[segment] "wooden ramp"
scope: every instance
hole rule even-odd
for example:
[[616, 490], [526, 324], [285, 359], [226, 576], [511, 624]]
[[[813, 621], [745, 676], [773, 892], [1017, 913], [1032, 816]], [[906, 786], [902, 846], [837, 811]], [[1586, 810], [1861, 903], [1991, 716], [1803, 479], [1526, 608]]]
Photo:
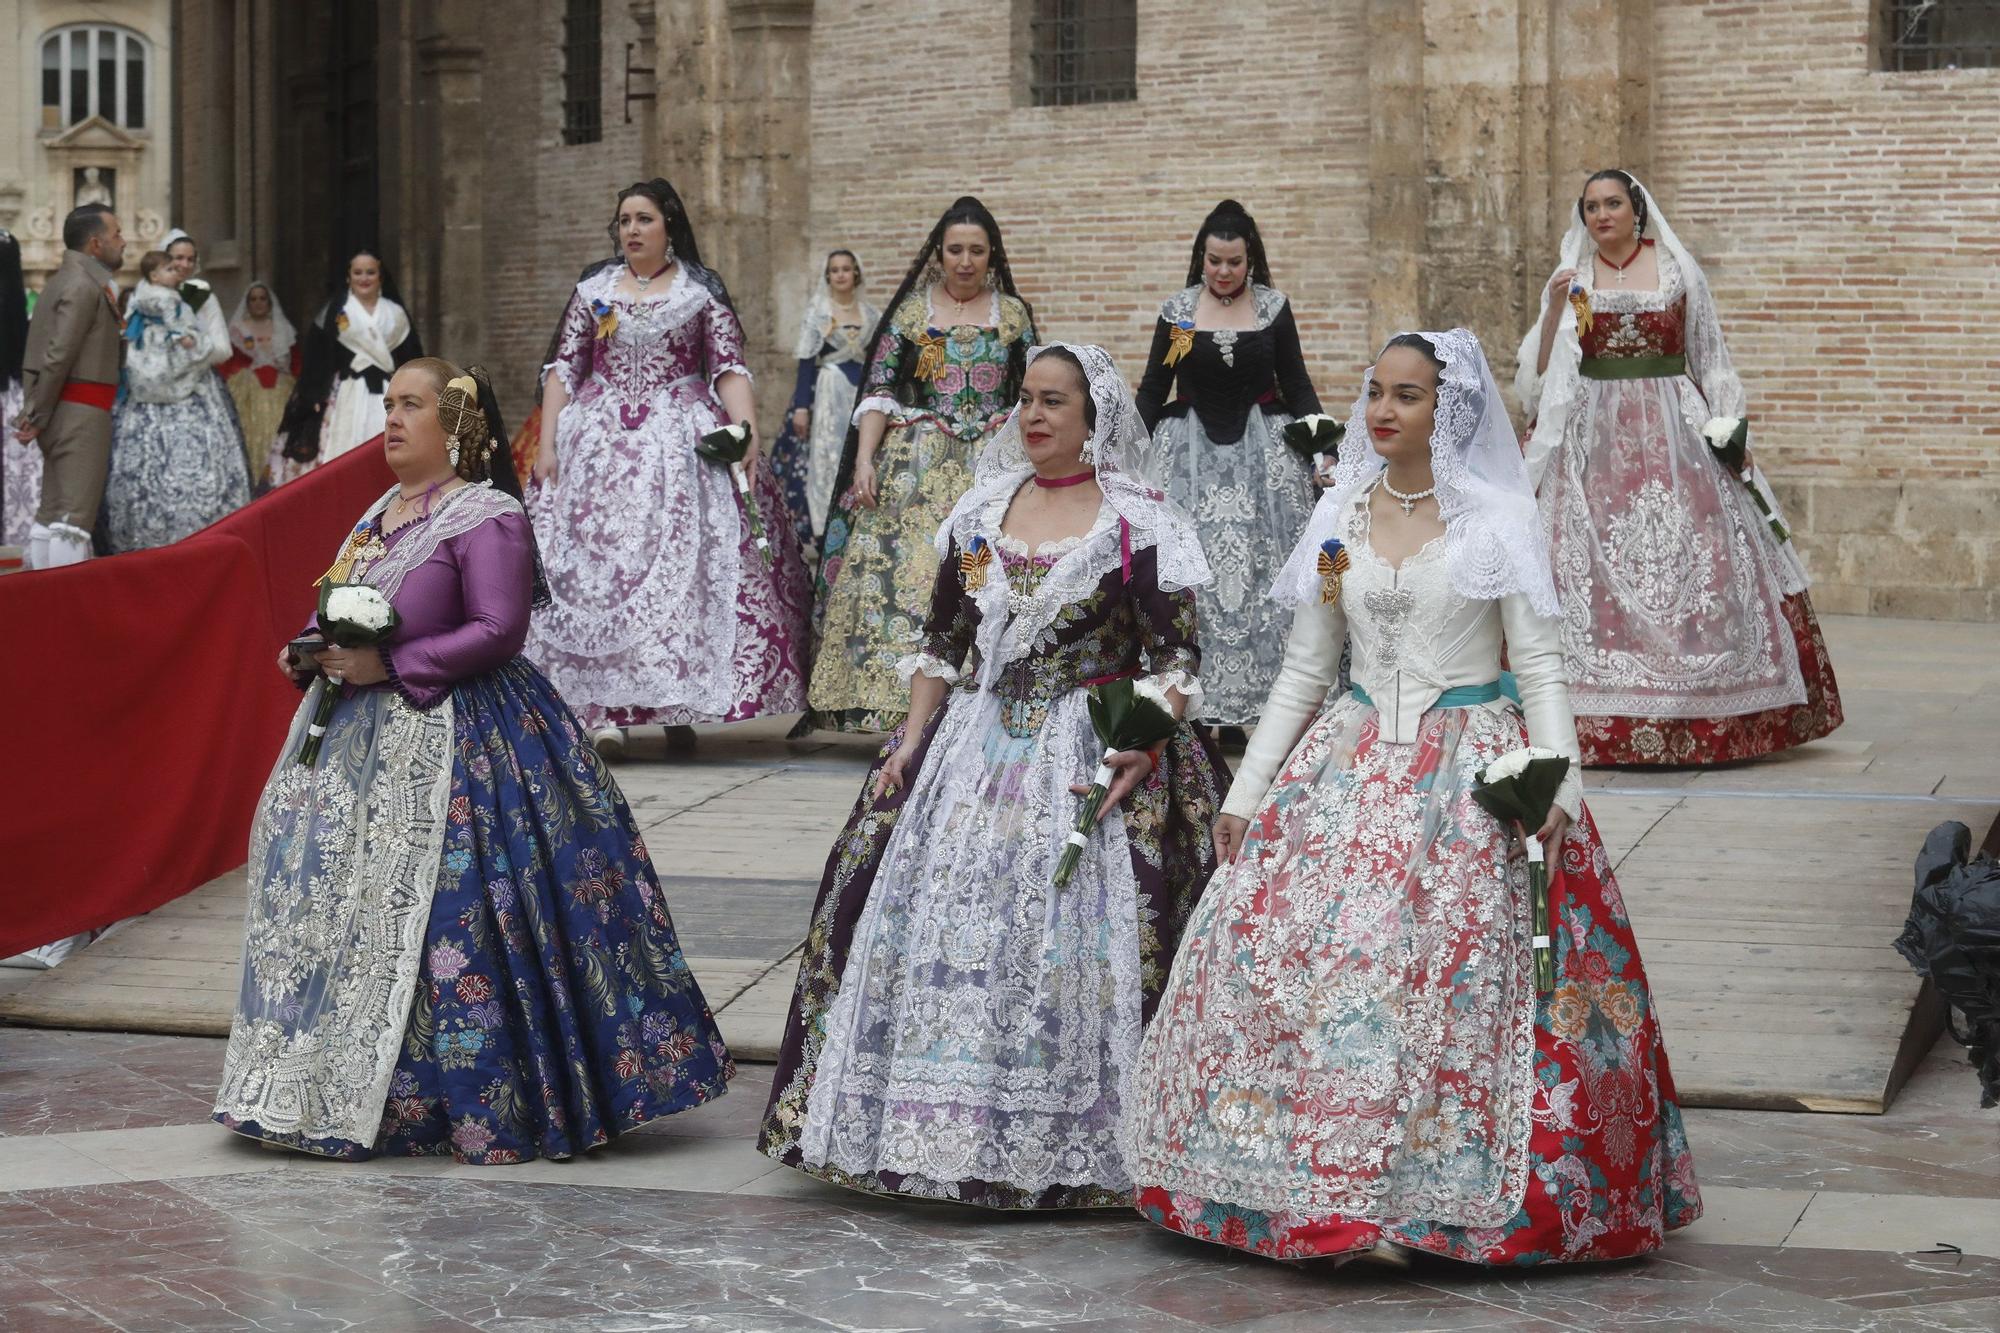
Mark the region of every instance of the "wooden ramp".
[[1756, 795], [1619, 796], [1615, 789], [1591, 793], [1589, 804], [1604, 834], [1649, 975], [1682, 1102], [1694, 1106], [1880, 1114], [1941, 1030], [1942, 1011], [1893, 944], [1909, 909], [1914, 853], [1935, 823], [1956, 818], [1982, 828], [1993, 808], [1924, 801], [1834, 800]]

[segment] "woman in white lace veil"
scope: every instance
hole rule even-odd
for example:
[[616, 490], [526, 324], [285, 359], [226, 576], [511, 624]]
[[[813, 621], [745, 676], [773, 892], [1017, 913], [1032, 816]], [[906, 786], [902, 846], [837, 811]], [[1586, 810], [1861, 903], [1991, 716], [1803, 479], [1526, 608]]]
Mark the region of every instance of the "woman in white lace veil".
[[1193, 525], [1150, 480], [1146, 434], [1121, 375], [1101, 348], [1060, 344], [1031, 351], [1018, 407], [977, 459], [976, 479], [937, 534], [941, 560], [922, 642], [901, 664], [910, 685], [909, 716], [876, 765], [828, 864], [759, 1146], [785, 1164], [857, 1188], [1003, 1208], [1123, 1206], [1132, 1184], [1116, 1139], [1121, 1094], [1182, 924], [1214, 864], [1209, 832], [1224, 770], [1205, 740], [1183, 721], [1157, 749], [1112, 753], [1107, 813], [1084, 838], [1075, 874], [1059, 888], [1053, 875], [1104, 747], [1092, 726], [1092, 688], [1133, 686], [1183, 717], [1200, 696], [1194, 588], [1210, 576]]
[[794, 353], [798, 363], [795, 386], [784, 427], [772, 449], [772, 460], [804, 549], [815, 552], [826, 525], [848, 425], [867, 358], [867, 335], [880, 319], [880, 310], [860, 295], [862, 270], [855, 252], [841, 247], [828, 253], [798, 328]]
[[246, 455], [255, 481], [263, 484], [269, 453], [294, 386], [298, 362], [297, 335], [270, 283], [254, 279], [245, 289], [227, 326], [234, 357], [222, 367], [242, 428]]
[[[1525, 469], [1484, 353], [1461, 329], [1392, 338], [1354, 407], [1336, 478], [1273, 592], [1298, 608], [1282, 666], [1215, 829], [1222, 866], [1192, 916], [1130, 1085], [1125, 1140], [1141, 1212], [1171, 1230], [1277, 1258], [1340, 1256], [1408, 1246], [1479, 1264], [1608, 1259], [1645, 1253], [1700, 1214], [1692, 1165], [1644, 972], [1601, 841], [1582, 801], [1548, 570]], [[1472, 796], [1491, 764], [1529, 744], [1571, 761], [1540, 829], [1501, 826]], [[1550, 948], [1557, 985], [1537, 995], [1531, 898], [1515, 846], [1525, 833], [1561, 868]], [[1352, 688], [1336, 681], [1343, 640], [1352, 648]], [[1517, 680], [1512, 700], [1502, 674], [1503, 652]]]
[[1612, 168], [1589, 177], [1546, 292], [1544, 314], [1522, 339], [1516, 389], [1532, 422], [1527, 448], [1564, 611], [1563, 644], [1586, 764], [1710, 764], [1750, 758], [1827, 735], [1843, 719], [1838, 690], [1799, 562], [1775, 499], [1752, 460], [1725, 467], [1703, 434], [1712, 421], [1746, 417], [1745, 389], [1732, 364], [1707, 279], [1651, 194], [1629, 173]]

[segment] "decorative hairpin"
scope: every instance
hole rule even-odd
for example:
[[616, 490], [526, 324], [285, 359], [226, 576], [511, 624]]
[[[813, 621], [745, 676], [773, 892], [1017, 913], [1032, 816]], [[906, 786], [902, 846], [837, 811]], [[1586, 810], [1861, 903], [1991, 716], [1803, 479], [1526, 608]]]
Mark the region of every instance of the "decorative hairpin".
[[976, 594], [984, 587], [993, 556], [992, 548], [983, 536], [975, 534], [970, 539], [960, 558], [960, 571], [964, 590], [969, 594]]
[[1350, 558], [1339, 538], [1329, 538], [1322, 545], [1317, 561], [1317, 571], [1322, 581], [1322, 587], [1320, 600], [1322, 605], [1336, 605], [1339, 599], [1341, 578], [1350, 568]]

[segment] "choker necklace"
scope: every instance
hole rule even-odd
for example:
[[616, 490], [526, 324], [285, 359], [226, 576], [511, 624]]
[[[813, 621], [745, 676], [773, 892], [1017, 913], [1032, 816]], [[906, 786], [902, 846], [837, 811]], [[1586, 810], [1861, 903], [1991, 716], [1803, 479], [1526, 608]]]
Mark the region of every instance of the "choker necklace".
[[673, 261], [669, 258], [659, 269], [649, 276], [642, 277], [632, 268], [629, 259], [627, 263], [628, 270], [642, 293], [649, 287], [652, 282], [664, 274], [672, 267]]
[[1033, 479], [1035, 486], [1047, 489], [1062, 488], [1077, 485], [1094, 478], [1096, 474], [1094, 469], [1055, 479], [1047, 479], [1038, 474], [1034, 475]]
[[1382, 482], [1383, 487], [1391, 497], [1399, 503], [1406, 517], [1412, 516], [1415, 504], [1434, 495], [1436, 491], [1435, 483], [1430, 487], [1414, 493], [1403, 493], [1389, 482], [1385, 472]]
[[1610, 261], [1599, 252], [1598, 259], [1614, 271], [1616, 284], [1623, 285], [1625, 281], [1625, 272], [1636, 260], [1645, 248], [1646, 241], [1641, 237], [1635, 245], [1635, 249], [1627, 259], [1621, 263]]
[[1242, 288], [1228, 295], [1224, 295], [1218, 291], [1211, 285], [1207, 289], [1210, 295], [1220, 304], [1226, 307], [1232, 305], [1237, 298], [1242, 295]]

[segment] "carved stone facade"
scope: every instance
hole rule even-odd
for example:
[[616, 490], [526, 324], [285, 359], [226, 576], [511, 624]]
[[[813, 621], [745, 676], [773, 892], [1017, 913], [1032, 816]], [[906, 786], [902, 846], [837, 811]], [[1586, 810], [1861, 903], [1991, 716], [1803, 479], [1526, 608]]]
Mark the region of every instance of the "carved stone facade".
[[[429, 347], [492, 367], [516, 417], [575, 272], [600, 253], [617, 188], [657, 172], [676, 182], [745, 322], [767, 423], [789, 395], [791, 332], [827, 248], [854, 247], [880, 300], [943, 205], [970, 190], [993, 207], [1045, 334], [1104, 343], [1136, 379], [1159, 301], [1182, 283], [1191, 232], [1216, 199], [1241, 198], [1263, 225], [1278, 283], [1293, 297], [1312, 372], [1328, 403], [1346, 402], [1371, 351], [1394, 328], [1467, 324], [1482, 335], [1505, 382], [1584, 174], [1617, 163], [1644, 175], [1707, 270], [1751, 398], [1761, 458], [1791, 505], [1824, 610], [2000, 619], [2000, 275], [1992, 238], [2000, 234], [2000, 70], [1882, 73], [1876, 0], [1517, 0], [1292, 0], [1220, 10], [1203, 0], [1144, 0], [1137, 6], [1135, 100], [1039, 106], [1029, 90], [1030, 0], [428, 0], [177, 0], [182, 225], [237, 243], [246, 266], [268, 266], [296, 314], [319, 303], [332, 253], [368, 234], [386, 252]], [[565, 141], [566, 19], [595, 14], [600, 132], [592, 142]], [[193, 34], [207, 51], [231, 23], [239, 52], [231, 97], [196, 87]], [[236, 165], [228, 208], [218, 163]]]
[[8, 103], [0, 112], [0, 226], [21, 239], [28, 286], [36, 290], [62, 259], [61, 227], [65, 215], [79, 203], [104, 202], [115, 208], [128, 243], [126, 273], [135, 278], [140, 254], [157, 244], [169, 226], [174, 91], [172, 79], [172, 0], [0, 0], [0, 69]]

